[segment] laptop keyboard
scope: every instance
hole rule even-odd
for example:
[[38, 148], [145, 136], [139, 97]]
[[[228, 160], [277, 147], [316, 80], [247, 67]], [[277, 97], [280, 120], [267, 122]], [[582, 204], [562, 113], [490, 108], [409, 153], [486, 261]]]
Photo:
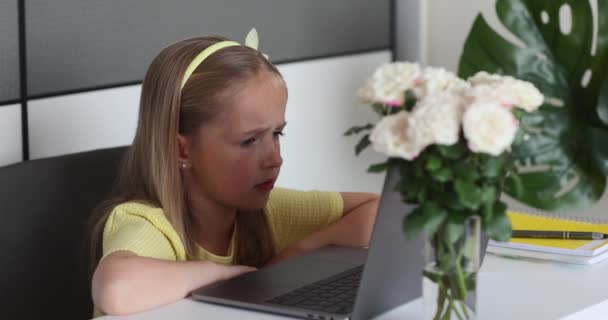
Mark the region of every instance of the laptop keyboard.
[[285, 306], [296, 307], [329, 313], [344, 314], [348, 314], [352, 312], [363, 269], [363, 265], [361, 265], [303, 287], [296, 289], [277, 297], [271, 299], [265, 302]]

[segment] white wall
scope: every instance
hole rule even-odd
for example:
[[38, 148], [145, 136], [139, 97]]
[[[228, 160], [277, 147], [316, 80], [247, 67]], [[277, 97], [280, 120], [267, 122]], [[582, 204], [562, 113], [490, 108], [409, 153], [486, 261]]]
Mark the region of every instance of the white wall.
[[321, 189], [330, 190], [380, 192], [385, 174], [370, 174], [365, 171], [370, 164], [380, 162], [384, 159], [370, 148], [355, 158], [354, 147], [360, 137], [344, 137], [343, 133], [351, 126], [364, 124], [378, 119], [367, 105], [363, 105], [356, 100], [354, 94], [356, 90], [378, 65], [390, 60], [390, 54], [387, 50], [382, 52], [362, 54], [281, 65], [279, 69], [283, 74], [289, 89], [289, 98], [286, 114], [287, 128], [285, 137], [281, 146], [284, 160], [284, 164], [277, 184], [281, 186], [308, 189]]
[[477, 14], [482, 11], [491, 23], [498, 21], [493, 12], [494, 0], [474, 0], [460, 1], [438, 0], [421, 0], [426, 2], [426, 14], [423, 24], [427, 37], [426, 48], [422, 49], [427, 53], [425, 59], [428, 65], [447, 68], [448, 70], [457, 71], [458, 63], [464, 42], [467, 35]]
[[[398, 17], [402, 22], [398, 23], [397, 34], [397, 56], [399, 60], [410, 60], [433, 66], [440, 67], [456, 72], [464, 43], [477, 14], [481, 13], [489, 24], [500, 34], [512, 43], [522, 43], [508, 31], [499, 21], [494, 9], [495, 0], [469, 0], [465, 1], [443, 0], [397, 0]], [[590, 216], [608, 219], [608, 191], [605, 191], [604, 196], [594, 207], [577, 212], [578, 216]], [[514, 200], [504, 197], [512, 206], [525, 210], [532, 211], [532, 209]], [[589, 0], [594, 14], [598, 11], [595, 0]], [[417, 33], [412, 35], [412, 30], [418, 27]], [[571, 20], [565, 18], [564, 22], [568, 24]]]
[[[473, 0], [461, 1], [439, 0], [396, 0], [407, 2], [417, 2], [421, 8], [420, 12], [423, 17], [420, 32], [424, 35], [421, 41], [422, 61], [426, 61], [430, 65], [441, 66], [453, 71], [457, 69], [463, 45], [477, 14], [481, 13], [491, 27], [509, 41], [523, 46], [524, 44], [500, 23], [494, 8], [495, 0]], [[559, 17], [549, 17], [549, 19], [559, 19], [561, 25], [571, 25], [571, 16], [563, 15]], [[582, 0], [590, 3], [593, 14], [597, 15], [597, 0]], [[597, 27], [597, 17], [593, 21], [595, 30]]]
[[94, 91], [81, 93], [34, 100], [28, 101], [28, 119], [30, 151], [30, 158], [35, 159], [78, 152], [130, 144], [134, 136], [137, 122], [138, 107], [141, 89], [141, 85]]
[[22, 161], [22, 136], [21, 113], [21, 105], [17, 104], [18, 105], [12, 105], [0, 106], [0, 166], [16, 163]]

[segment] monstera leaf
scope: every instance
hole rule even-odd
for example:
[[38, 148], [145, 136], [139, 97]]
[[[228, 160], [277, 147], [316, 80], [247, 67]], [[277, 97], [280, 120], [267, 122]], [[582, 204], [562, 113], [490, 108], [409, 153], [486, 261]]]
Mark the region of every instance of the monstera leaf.
[[[586, 207], [596, 202], [601, 196], [605, 188], [608, 163], [608, 0], [497, 0], [496, 11], [500, 21], [522, 44], [506, 40], [490, 27], [482, 16], [478, 15], [465, 43], [459, 67], [459, 76], [466, 78], [481, 70], [509, 75], [534, 83], [545, 96], [545, 102], [538, 111], [524, 116], [520, 123], [525, 130], [522, 143], [512, 149], [519, 174], [507, 181], [506, 192], [524, 203], [546, 210], [569, 210]], [[596, 3], [597, 15], [592, 12], [590, 2]]]

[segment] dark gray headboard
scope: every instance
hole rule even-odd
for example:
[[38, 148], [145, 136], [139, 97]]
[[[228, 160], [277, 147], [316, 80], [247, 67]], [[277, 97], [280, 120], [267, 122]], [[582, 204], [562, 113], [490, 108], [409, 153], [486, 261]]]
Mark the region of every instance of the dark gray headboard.
[[260, 35], [260, 49], [269, 55], [274, 63], [374, 49], [385, 49], [390, 46], [389, 29], [389, 1], [349, 0], [247, 0], [177, 0], [171, 1], [159, 0], [104, 1], [92, 0], [27, 0], [26, 5], [27, 59], [28, 71], [28, 95], [37, 96], [137, 81], [141, 80], [151, 59], [165, 46], [180, 39], [211, 34], [220, 34], [241, 42], [251, 27], [256, 27]]
[[0, 2], [0, 104], [7, 104], [18, 100], [20, 96], [19, 75], [19, 47], [18, 34], [19, 36], [18, 19], [17, 0], [4, 0]]

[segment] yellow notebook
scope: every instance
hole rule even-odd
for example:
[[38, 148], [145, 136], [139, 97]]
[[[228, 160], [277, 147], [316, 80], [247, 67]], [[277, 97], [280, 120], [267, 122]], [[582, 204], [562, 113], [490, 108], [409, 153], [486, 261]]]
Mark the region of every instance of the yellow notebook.
[[[598, 240], [575, 240], [514, 238], [507, 242], [490, 241], [487, 251], [498, 254], [526, 257], [581, 264], [591, 264], [608, 258], [608, 239]], [[567, 231], [583, 231], [608, 233], [608, 223], [599, 219], [536, 214], [508, 211], [507, 214], [511, 221], [513, 229], [528, 230]]]

